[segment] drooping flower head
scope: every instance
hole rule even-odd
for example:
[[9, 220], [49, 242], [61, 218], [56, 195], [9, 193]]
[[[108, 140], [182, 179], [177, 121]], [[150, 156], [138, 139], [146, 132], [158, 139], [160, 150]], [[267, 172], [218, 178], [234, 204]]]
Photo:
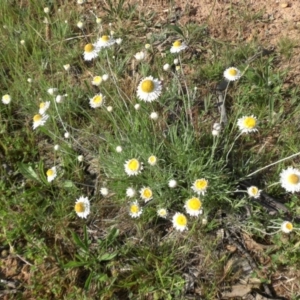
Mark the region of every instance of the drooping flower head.
[[125, 162], [124, 166], [125, 168], [125, 172], [130, 176], [134, 175], [138, 175], [142, 171], [143, 167], [141, 162], [138, 159], [134, 158]]
[[155, 100], [160, 96], [162, 89], [161, 83], [158, 79], [154, 79], [152, 76], [148, 76], [141, 80], [137, 89], [137, 94], [139, 99], [146, 102], [151, 102]]
[[134, 197], [136, 194], [136, 190], [134, 188], [130, 187], [126, 189], [126, 196], [130, 198]]
[[96, 42], [96, 46], [100, 48], [106, 48], [110, 47], [116, 42], [112, 37], [107, 35], [104, 35]]
[[183, 42], [179, 41], [181, 40], [176, 40], [173, 44], [170, 50], [171, 53], [178, 53], [187, 48], [187, 45]]
[[229, 81], [233, 81], [237, 80], [241, 77], [241, 73], [238, 69], [234, 67], [230, 67], [225, 70], [223, 76], [224, 74], [225, 79]]
[[172, 220], [173, 226], [176, 230], [181, 231], [183, 231], [187, 229], [187, 219], [185, 215], [177, 212], [173, 217]]
[[186, 210], [187, 214], [189, 214], [191, 216], [197, 216], [201, 214], [202, 214], [202, 208], [201, 210], [202, 204], [202, 203], [200, 199], [196, 197], [192, 197], [185, 202], [185, 206], [184, 206]]
[[141, 216], [143, 210], [142, 209], [140, 206], [137, 201], [135, 201], [131, 203], [129, 209], [129, 213], [132, 218], [136, 218], [140, 217], [140, 214]]
[[288, 192], [294, 193], [295, 192], [299, 192], [300, 190], [300, 170], [292, 167], [288, 167], [287, 169], [283, 170], [280, 174], [280, 182], [282, 187]]
[[45, 101], [47, 102], [41, 102], [39, 105], [39, 113], [40, 115], [44, 115], [46, 111], [47, 111], [50, 106], [50, 101]]
[[81, 196], [80, 198], [76, 200], [74, 210], [75, 208], [75, 211], [80, 218], [85, 218], [89, 215], [90, 211], [90, 203], [88, 199], [88, 197], [85, 197]]
[[247, 133], [256, 132], [257, 130], [257, 119], [256, 117], [252, 115], [253, 116], [245, 116], [239, 119], [238, 120], [237, 125], [242, 133]]
[[98, 56], [99, 50], [99, 48], [95, 45], [91, 43], [85, 45], [84, 50], [83, 56], [85, 61], [90, 61]]
[[146, 202], [150, 201], [153, 197], [153, 193], [151, 189], [148, 187], [142, 187], [144, 188], [140, 189], [140, 195], [142, 199]]
[[193, 183], [192, 188], [194, 191], [195, 192], [200, 195], [200, 194], [204, 195], [206, 192], [208, 185], [208, 181], [206, 179], [202, 178], [200, 179], [198, 179]]
[[47, 177], [47, 181], [49, 182], [53, 181], [56, 177], [57, 175], [56, 167], [51, 167], [53, 168], [48, 169], [46, 173]]

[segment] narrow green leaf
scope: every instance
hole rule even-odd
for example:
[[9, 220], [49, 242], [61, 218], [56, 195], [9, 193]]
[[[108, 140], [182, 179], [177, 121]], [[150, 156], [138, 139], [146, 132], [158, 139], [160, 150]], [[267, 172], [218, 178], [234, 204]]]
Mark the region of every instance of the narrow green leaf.
[[25, 177], [38, 182], [41, 183], [43, 183], [42, 182], [38, 175], [34, 170], [31, 165], [28, 165], [23, 163], [19, 163], [18, 166], [18, 168], [21, 174]]
[[113, 252], [115, 253], [106, 253], [101, 256], [100, 255], [99, 261], [108, 261], [114, 258], [117, 254], [117, 252]]
[[168, 25], [167, 27], [172, 30], [176, 32], [182, 36], [183, 38], [184, 36], [183, 32], [178, 26], [174, 25]]
[[88, 290], [93, 276], [93, 272], [90, 272], [89, 276], [88, 277], [85, 282], [84, 287], [85, 290]]
[[78, 235], [74, 232], [71, 232], [72, 236], [74, 241], [77, 245], [78, 246], [87, 252], [88, 251], [88, 247], [86, 246], [84, 242], [82, 242]]

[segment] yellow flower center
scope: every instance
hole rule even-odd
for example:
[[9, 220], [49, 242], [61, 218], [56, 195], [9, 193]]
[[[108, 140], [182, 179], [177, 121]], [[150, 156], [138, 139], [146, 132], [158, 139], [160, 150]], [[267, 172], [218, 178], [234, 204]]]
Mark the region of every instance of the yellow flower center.
[[94, 46], [90, 43], [88, 44], [84, 47], [84, 51], [90, 53], [88, 52], [92, 52], [94, 50]]
[[205, 189], [206, 187], [207, 189], [208, 184], [207, 180], [203, 179], [199, 179], [197, 180], [196, 180], [195, 184], [194, 184], [196, 188], [196, 189], [201, 190]]
[[34, 115], [33, 120], [35, 122], [37, 122], [41, 120], [42, 118], [43, 117], [39, 114], [35, 114], [37, 115]]
[[250, 193], [253, 195], [257, 195], [258, 191], [258, 188], [256, 187], [251, 187], [250, 189]]
[[180, 47], [181, 45], [181, 41], [177, 40], [173, 43], [174, 48], [175, 47]]
[[54, 175], [54, 170], [50, 169], [46, 172], [47, 177], [48, 176], [49, 177]]
[[130, 208], [131, 213], [135, 214], [139, 212], [139, 206], [136, 204], [132, 204]]
[[232, 68], [228, 70], [229, 75], [231, 76], [235, 76], [239, 73], [238, 72], [236, 69]]
[[164, 209], [160, 209], [159, 211], [159, 215], [162, 216], [166, 216], [167, 215], [167, 211]]
[[85, 204], [83, 202], [79, 202], [75, 204], [75, 210], [77, 213], [81, 213], [85, 211]]
[[3, 100], [8, 101], [10, 100], [10, 96], [7, 94], [3, 96]]
[[256, 119], [252, 117], [248, 117], [246, 118], [245, 118], [244, 122], [244, 126], [249, 129], [254, 128], [256, 125]]
[[101, 95], [98, 95], [93, 98], [93, 102], [97, 104], [101, 103], [102, 101], [103, 100]]
[[151, 163], [155, 163], [157, 159], [155, 155], [154, 157], [153, 155], [149, 157], [149, 162]]
[[293, 229], [293, 224], [289, 222], [287, 223], [285, 224], [287, 225], [285, 225], [288, 230], [292, 231]]
[[93, 78], [93, 82], [98, 84], [101, 83], [102, 79], [102, 77], [100, 76], [96, 76]]
[[47, 105], [46, 104], [45, 102], [41, 102], [39, 106], [39, 108], [43, 108]]
[[145, 80], [144, 80], [141, 85], [141, 88], [143, 92], [147, 93], [151, 93], [154, 89], [155, 86], [153, 81], [149, 79]]
[[110, 37], [109, 39], [109, 36], [105, 35], [104, 34], [101, 38], [102, 41], [105, 42], [109, 41]]
[[152, 193], [151, 189], [147, 188], [146, 187], [143, 191], [142, 196], [145, 198], [151, 198], [152, 197]]
[[187, 203], [187, 206], [189, 209], [197, 211], [200, 210], [201, 206], [202, 206], [202, 202], [200, 201], [201, 200], [195, 197], [194, 197], [190, 199], [189, 199]]
[[128, 164], [128, 168], [132, 171], [138, 171], [140, 167], [140, 164], [138, 160], [136, 159], [131, 159]]
[[287, 181], [291, 184], [298, 184], [299, 182], [299, 176], [295, 174], [290, 174], [287, 179]]
[[179, 214], [176, 219], [176, 221], [177, 225], [182, 226], [186, 226], [187, 222], [187, 218], [182, 214]]

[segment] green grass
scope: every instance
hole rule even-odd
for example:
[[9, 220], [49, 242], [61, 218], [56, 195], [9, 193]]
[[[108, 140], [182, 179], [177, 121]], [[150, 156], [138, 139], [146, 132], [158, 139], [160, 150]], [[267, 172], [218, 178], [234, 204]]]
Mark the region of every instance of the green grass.
[[[13, 298], [31, 297], [37, 299], [183, 299], [190, 294], [201, 294], [204, 299], [215, 299], [223, 286], [237, 283], [236, 278], [225, 271], [230, 252], [221, 251], [217, 231], [221, 228], [240, 228], [254, 239], [276, 246], [276, 253], [270, 251], [273, 272], [279, 267], [299, 266], [299, 224], [294, 223], [295, 230], [288, 235], [281, 232], [274, 233], [286, 217], [282, 214], [271, 216], [258, 204], [251, 201], [245, 191], [237, 192], [239, 182], [249, 174], [298, 151], [297, 122], [300, 110], [296, 100], [299, 94], [296, 86], [284, 91], [283, 84], [286, 73], [279, 72], [273, 56], [261, 56], [248, 65], [245, 60], [257, 53], [257, 44], [232, 44], [210, 37], [206, 24], [200, 26], [190, 23], [185, 26], [151, 27], [153, 15], [141, 12], [137, 7], [108, 1], [101, 25], [96, 23], [97, 13], [91, 14], [87, 8], [69, 3], [59, 5], [44, 1], [30, 1], [15, 5], [7, 0], [0, 6], [0, 35], [1, 53], [0, 86], [3, 95], [8, 94], [13, 98], [10, 104], [0, 104], [0, 156], [2, 165], [0, 183], [0, 240], [4, 258], [1, 262], [2, 271], [9, 266], [8, 257], [14, 258], [28, 277], [18, 277], [23, 284]], [[280, 171], [291, 165], [298, 167], [299, 157], [259, 171], [251, 180], [260, 188], [276, 198], [284, 199], [291, 212], [291, 220], [299, 213], [299, 197], [286, 192], [278, 183]], [[219, 136], [212, 136], [213, 123], [221, 121], [213, 89], [223, 78], [224, 69], [234, 65], [244, 73], [241, 79], [228, 85], [226, 96], [228, 123], [223, 125]], [[84, 61], [82, 55], [85, 44], [96, 41], [103, 34], [108, 34], [114, 30], [114, 37], [123, 39], [122, 43], [100, 51], [99, 57], [89, 62]], [[185, 201], [195, 195], [191, 187], [196, 179], [205, 178], [208, 182], [207, 192], [202, 196], [203, 214], [197, 217], [190, 217], [184, 209]], [[141, 78], [152, 76], [162, 81], [162, 92], [158, 100], [148, 103], [138, 100], [136, 90]], [[237, 123], [239, 117], [255, 115], [258, 121], [258, 132], [240, 135]], [[33, 130], [32, 117], [37, 114], [41, 101], [50, 101], [49, 118], [44, 125]], [[81, 196], [88, 197], [91, 204], [91, 212], [86, 219], [79, 218], [74, 211], [75, 201]], [[138, 191], [143, 187], [150, 187], [153, 192], [153, 199], [146, 203], [138, 195], [132, 200], [125, 195], [127, 187], [132, 187]], [[123, 165], [131, 158], [137, 158], [144, 166], [137, 176], [127, 176]], [[172, 217], [177, 212], [186, 214], [189, 228], [181, 233], [172, 227]], [[184, 37], [190, 46], [178, 55], [169, 52], [174, 41]], [[129, 214], [130, 202], [137, 199], [143, 211], [139, 218], [131, 218]], [[105, 96], [104, 106], [95, 109], [90, 107], [89, 99], [100, 92]], [[110, 78], [98, 87], [91, 84], [93, 76], [108, 74]], [[66, 95], [62, 103], [56, 103], [55, 98], [46, 92], [51, 87], [58, 88], [58, 95]], [[48, 182], [46, 172], [55, 165], [58, 175], [52, 182]], [[291, 55], [289, 42], [282, 41], [280, 51], [285, 55]], [[146, 53], [146, 59], [138, 63], [134, 58], [135, 53], [142, 50]], [[169, 214], [166, 219], [158, 217], [157, 208], [167, 208]], [[195, 268], [198, 272], [188, 289], [188, 276]], [[152, 166], [147, 163], [150, 154], [158, 158], [157, 164]], [[245, 11], [248, 20], [255, 20], [260, 16]], [[169, 188], [168, 181], [176, 178], [177, 188]], [[260, 281], [268, 281], [272, 273], [265, 272]], [[220, 223], [220, 211], [227, 215], [225, 223]], [[180, 70], [175, 70], [174, 59], [179, 57]], [[158, 112], [158, 120], [150, 119], [151, 112]], [[82, 30], [75, 25], [82, 19], [85, 25]], [[108, 195], [102, 196], [100, 190], [104, 187], [108, 189]], [[172, 65], [169, 71], [162, 70], [165, 63]], [[47, 16], [43, 10], [49, 4], [50, 12]], [[246, 218], [246, 207], [253, 212]], [[63, 69], [65, 64], [70, 64], [70, 70]], [[122, 146], [122, 152], [115, 151], [117, 146]], [[65, 132], [69, 132], [70, 138], [64, 138]], [[145, 50], [146, 42], [152, 46]], [[42, 23], [46, 17], [49, 25]], [[80, 154], [85, 159], [78, 161]], [[141, 108], [135, 109], [137, 102]]]

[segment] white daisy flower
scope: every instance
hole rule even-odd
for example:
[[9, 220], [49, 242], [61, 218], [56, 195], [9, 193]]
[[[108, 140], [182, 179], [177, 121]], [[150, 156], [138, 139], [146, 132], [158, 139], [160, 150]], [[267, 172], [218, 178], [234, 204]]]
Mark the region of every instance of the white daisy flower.
[[176, 40], [173, 44], [170, 50], [171, 53], [178, 53], [187, 48], [187, 45], [183, 42], [179, 41], [181, 40]]
[[111, 106], [107, 106], [107, 108], [106, 108], [108, 112], [112, 112], [113, 111], [113, 107]]
[[141, 216], [143, 210], [142, 209], [139, 205], [137, 201], [135, 201], [130, 204], [129, 213], [132, 218], [136, 218], [140, 217], [140, 214]]
[[151, 155], [148, 159], [148, 163], [152, 166], [156, 165], [157, 161], [157, 157], [153, 155]]
[[69, 71], [70, 69], [70, 64], [67, 64], [63, 65], [63, 68], [66, 70], [64, 71]]
[[11, 101], [11, 96], [8, 94], [6, 94], [2, 96], [2, 103], [8, 105]]
[[97, 108], [103, 106], [105, 97], [100, 93], [96, 95], [92, 98], [90, 98], [90, 106], [93, 108]]
[[158, 113], [157, 112], [153, 112], [150, 114], [150, 118], [153, 120], [157, 120], [158, 118]]
[[245, 116], [241, 118], [238, 119], [237, 124], [237, 125], [242, 133], [249, 133], [258, 131], [256, 127], [257, 127], [257, 119], [255, 116], [251, 115], [252, 116]]
[[81, 21], [80, 20], [77, 24], [77, 26], [80, 30], [81, 29], [84, 27], [84, 23]]
[[33, 121], [33, 129], [35, 129], [40, 126], [43, 126], [49, 117], [50, 116], [46, 114], [42, 115], [40, 114], [36, 114], [35, 116], [34, 114]]
[[56, 178], [57, 174], [56, 167], [52, 167], [51, 169], [48, 169], [46, 173], [47, 177], [47, 181], [50, 182], [54, 180]]
[[95, 58], [98, 57], [99, 49], [97, 46], [91, 43], [90, 43], [86, 45], [85, 44], [83, 56], [85, 61], [90, 61]]
[[135, 59], [139, 61], [144, 60], [146, 55], [145, 54], [142, 50], [141, 52], [138, 52], [134, 55]]
[[206, 179], [202, 178], [203, 179], [197, 179], [193, 184], [192, 188], [198, 195], [202, 194], [203, 195], [205, 194], [208, 186], [208, 181]]
[[77, 158], [77, 159], [79, 162], [83, 162], [84, 158], [84, 156], [83, 155], [79, 155]]
[[96, 46], [100, 48], [107, 48], [112, 46], [116, 41], [111, 37], [107, 35], [104, 35], [96, 42]]
[[48, 14], [50, 11], [49, 7], [45, 7], [44, 9], [44, 13]]
[[168, 71], [170, 69], [170, 65], [168, 63], [164, 65], [163, 68], [164, 71]]
[[94, 78], [93, 76], [92, 85], [99, 86], [100, 85], [102, 81], [102, 77], [100, 76], [95, 76]]
[[100, 194], [104, 196], [107, 196], [109, 192], [107, 188], [104, 187], [100, 189]]
[[142, 187], [144, 188], [140, 189], [140, 192], [139, 190], [141, 198], [146, 202], [150, 201], [153, 197], [153, 193], [151, 189], [148, 187]]
[[116, 42], [119, 46], [121, 44], [123, 40], [121, 38], [117, 38], [116, 41]]
[[145, 49], [147, 49], [147, 50], [151, 48], [151, 46], [148, 42], [146, 45], [145, 43]]
[[123, 150], [121, 146], [117, 146], [116, 148], [116, 152], [121, 153]]
[[284, 221], [281, 225], [281, 230], [285, 233], [290, 233], [293, 229], [293, 225], [292, 223], [288, 221]]
[[125, 168], [125, 172], [130, 176], [134, 175], [138, 175], [143, 169], [142, 163], [137, 160], [139, 159], [134, 158], [125, 162], [124, 166]]
[[126, 189], [126, 196], [130, 198], [134, 197], [136, 194], [136, 192], [134, 188], [130, 187]]
[[187, 219], [185, 215], [177, 212], [173, 217], [172, 220], [173, 226], [176, 230], [181, 231], [183, 231], [187, 229]]
[[57, 93], [58, 89], [56, 88], [49, 88], [47, 91], [47, 93], [51, 95], [55, 95]]
[[55, 97], [55, 101], [58, 103], [62, 103], [64, 101], [65, 95], [58, 95]]
[[87, 217], [90, 213], [90, 200], [89, 202], [88, 197], [85, 197], [81, 196], [80, 198], [76, 200], [74, 210], [75, 208], [75, 211], [80, 218], [87, 218]]
[[173, 62], [176, 66], [179, 62], [179, 59], [177, 58], [176, 59], [175, 58]]
[[46, 111], [47, 111], [50, 106], [50, 101], [45, 101], [47, 102], [41, 102], [39, 105], [39, 113], [40, 115], [44, 115]]
[[135, 110], [139, 110], [140, 108], [140, 104], [135, 104], [134, 106]]
[[260, 197], [261, 191], [262, 190], [260, 190], [255, 186], [251, 186], [247, 188], [247, 192], [250, 198], [251, 197], [257, 199]]
[[175, 188], [177, 185], [177, 181], [173, 179], [171, 179], [170, 181], [169, 179], [168, 186], [171, 188]]
[[168, 213], [167, 209], [163, 208], [161, 208], [157, 210], [157, 213], [159, 217], [163, 218], [167, 218], [168, 214]]
[[185, 203], [184, 207], [185, 207], [187, 213], [191, 216], [197, 216], [201, 214], [203, 212], [201, 208], [202, 207], [202, 203], [200, 199], [196, 197], [192, 197], [192, 198], [187, 200]]
[[162, 89], [161, 83], [158, 79], [154, 79], [151, 75], [141, 80], [137, 89], [137, 94], [139, 99], [144, 101], [147, 102], [151, 102], [155, 100], [160, 96]]
[[238, 69], [234, 67], [230, 67], [225, 70], [223, 74], [226, 80], [230, 81], [234, 81], [239, 79], [241, 77], [241, 73]]
[[288, 167], [287, 169], [283, 170], [280, 174], [280, 183], [283, 188], [288, 192], [294, 193], [295, 192], [299, 192], [300, 190], [300, 170], [292, 167]]
[[104, 81], [107, 81], [109, 79], [109, 75], [108, 74], [104, 74], [102, 77], [103, 82]]

